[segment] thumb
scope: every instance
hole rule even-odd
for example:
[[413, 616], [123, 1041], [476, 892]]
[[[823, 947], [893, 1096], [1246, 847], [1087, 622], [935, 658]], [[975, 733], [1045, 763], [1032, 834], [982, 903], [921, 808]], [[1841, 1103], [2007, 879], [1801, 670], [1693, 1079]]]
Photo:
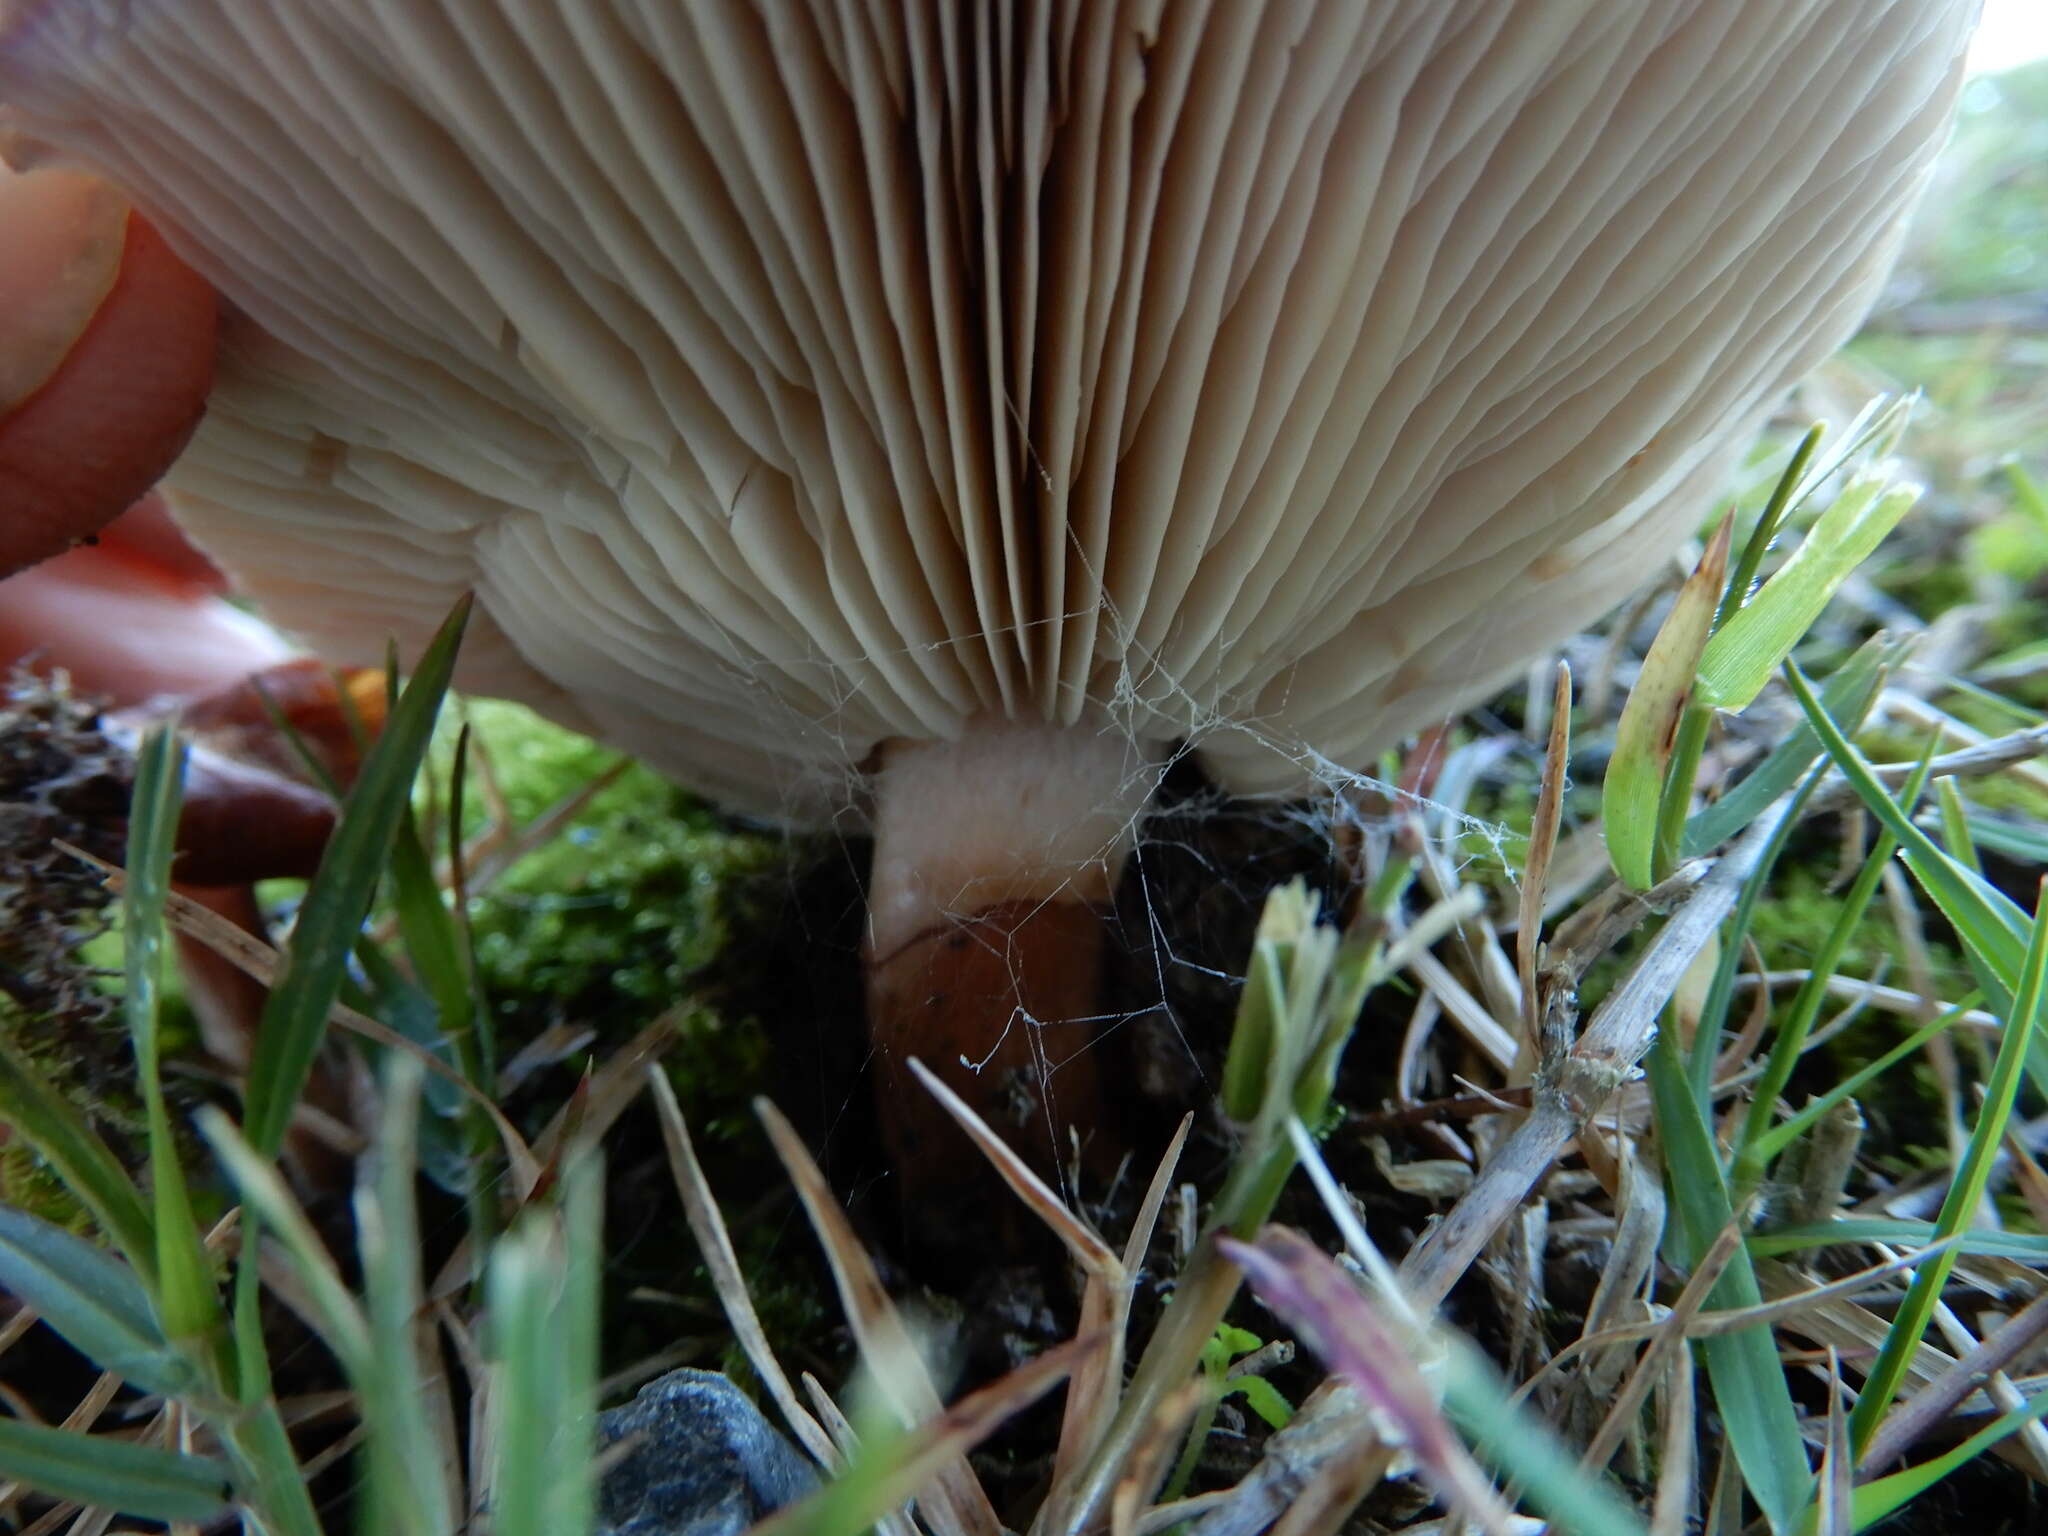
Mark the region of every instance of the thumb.
[[76, 172], [48, 170], [19, 175], [0, 169], [0, 576], [60, 552], [100, 528], [151, 487], [181, 450], [202, 415], [214, 372], [216, 298], [212, 288], [173, 254], [152, 226], [103, 181]]

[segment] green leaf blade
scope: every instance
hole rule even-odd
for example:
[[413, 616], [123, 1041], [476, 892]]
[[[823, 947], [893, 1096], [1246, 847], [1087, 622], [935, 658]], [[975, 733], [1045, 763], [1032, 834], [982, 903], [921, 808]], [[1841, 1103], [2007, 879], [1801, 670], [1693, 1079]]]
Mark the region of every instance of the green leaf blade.
[[1700, 698], [1714, 707], [1733, 710], [1749, 705], [1813, 625], [1836, 590], [1917, 502], [1922, 491], [1915, 485], [1895, 485], [1879, 475], [1867, 473], [1857, 476], [1822, 514], [1806, 538], [1750, 602], [1730, 616], [1705, 649], [1699, 664]]
[[122, 912], [126, 982], [124, 1009], [145, 1107], [157, 1246], [158, 1304], [170, 1339], [209, 1352], [226, 1377], [232, 1370], [224, 1314], [199, 1234], [161, 1081], [158, 1030], [165, 943], [165, 913], [177, 840], [186, 756], [173, 721], [151, 729], [139, 749], [130, 818]]
[[151, 1392], [177, 1396], [195, 1385], [195, 1376], [186, 1360], [171, 1346], [157, 1320], [151, 1299], [135, 1272], [106, 1250], [21, 1210], [0, 1205], [0, 1286], [36, 1311], [61, 1336], [94, 1363]]
[[1696, 569], [1688, 576], [1650, 647], [1617, 725], [1614, 747], [1603, 784], [1602, 819], [1610, 859], [1618, 875], [1637, 890], [1654, 884], [1660, 810], [1665, 803], [1667, 770], [1672, 760], [1672, 748], [1722, 596], [1733, 523], [1725, 519]]
[[306, 895], [285, 969], [267, 1004], [248, 1075], [245, 1128], [249, 1141], [262, 1155], [275, 1157], [323, 1037], [329, 1013], [339, 993], [357, 935], [401, 823], [410, 811], [412, 786], [449, 684], [470, 601], [464, 599], [442, 626], [392, 710], [346, 802], [327, 851]]
[[104, 1436], [93, 1436], [0, 1418], [0, 1473], [44, 1494], [137, 1517], [172, 1522], [206, 1523], [229, 1513], [233, 1493], [227, 1464], [212, 1458], [189, 1455]]

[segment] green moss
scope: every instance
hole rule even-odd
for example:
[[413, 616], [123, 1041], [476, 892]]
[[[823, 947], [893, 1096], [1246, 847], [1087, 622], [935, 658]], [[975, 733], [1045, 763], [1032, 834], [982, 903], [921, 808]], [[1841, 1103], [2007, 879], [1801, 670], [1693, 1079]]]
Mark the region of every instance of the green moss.
[[[114, 1011], [61, 1021], [31, 1015], [0, 993], [0, 1036], [100, 1135], [131, 1170], [138, 1168], [145, 1139], [144, 1111], [132, 1076], [132, 1052]], [[0, 1203], [16, 1206], [53, 1223], [83, 1232], [91, 1228], [90, 1216], [27, 1142], [0, 1131]]]
[[[766, 1072], [765, 1047], [747, 1021], [726, 1019], [708, 994], [707, 980], [733, 936], [755, 919], [763, 884], [781, 872], [786, 850], [780, 838], [735, 827], [695, 797], [634, 764], [590, 800], [569, 824], [472, 896], [470, 917], [481, 984], [496, 1014], [504, 1055], [554, 1023], [586, 1023], [600, 1030], [599, 1055], [674, 1004], [695, 1002], [680, 1025], [686, 1039], [673, 1058], [690, 1064], [677, 1080], [686, 1105], [719, 1114], [721, 1107], [693, 1101], [705, 1084], [725, 1085], [741, 1103]], [[516, 823], [524, 827], [618, 764], [618, 755], [509, 704], [468, 700], [464, 712]], [[463, 807], [466, 827], [481, 828], [488, 813], [473, 788]], [[452, 765], [452, 736], [436, 750], [439, 783]]]
[[1909, 554], [1901, 550], [1899, 556], [1879, 567], [1868, 568], [1875, 587], [1924, 619], [1970, 603], [1976, 595], [1969, 571], [1946, 550], [1931, 550]]
[[[1829, 890], [1833, 872], [1795, 865], [1781, 866], [1774, 879], [1767, 900], [1758, 903], [1751, 931], [1771, 969], [1801, 969], [1810, 963], [1834, 927], [1841, 910], [1842, 892]], [[1869, 978], [1883, 961], [1890, 963], [1890, 980], [1897, 984], [1903, 958], [1885, 903], [1874, 899], [1854, 930], [1840, 965], [1841, 975]], [[1968, 975], [1959, 955], [1936, 950], [1936, 985]]]
[[[745, 968], [763, 964], [763, 937], [787, 888], [789, 849], [782, 837], [741, 827], [643, 767], [630, 764], [551, 837], [473, 893], [469, 913], [480, 984], [493, 1012], [503, 1061], [552, 1025], [588, 1026], [598, 1033], [586, 1055], [523, 1086], [513, 1113], [530, 1125], [544, 1119], [572, 1091], [588, 1061], [603, 1059], [661, 1013], [674, 1009], [678, 1036], [664, 1062], [714, 1187], [730, 1196], [728, 1214], [755, 1301], [773, 1338], [816, 1340], [829, 1323], [817, 1275], [792, 1256], [784, 1213], [750, 1220], [762, 1153], [750, 1100], [775, 1086], [770, 1038], [736, 999]], [[484, 756], [515, 825], [526, 827], [620, 765], [619, 755], [510, 704], [466, 699], [452, 715], [470, 722], [474, 743], [462, 814], [467, 837], [489, 824], [476, 758]], [[691, 1316], [716, 1316], [716, 1303], [688, 1228], [670, 1215], [649, 1226], [629, 1203], [612, 1209], [613, 1230], [636, 1234], [613, 1259], [613, 1347], [629, 1359], [673, 1344], [675, 1316], [628, 1298], [637, 1287], [676, 1296]], [[422, 827], [435, 846], [445, 845], [445, 807], [456, 732], [447, 725], [432, 759], [421, 803]], [[652, 1128], [641, 1120], [611, 1146], [622, 1167], [661, 1166], [659, 1146], [640, 1141]]]
[[90, 1215], [31, 1146], [16, 1137], [0, 1144], [0, 1202], [82, 1236], [90, 1236], [94, 1228]]
[[716, 958], [729, 936], [735, 888], [772, 867], [780, 854], [776, 840], [727, 828], [699, 802], [636, 766], [598, 796], [575, 825], [524, 858], [473, 902], [471, 915], [480, 968], [488, 991], [506, 1008], [546, 999], [567, 1017], [589, 1012], [598, 1024], [622, 1002], [639, 1018], [683, 996], [692, 979]]

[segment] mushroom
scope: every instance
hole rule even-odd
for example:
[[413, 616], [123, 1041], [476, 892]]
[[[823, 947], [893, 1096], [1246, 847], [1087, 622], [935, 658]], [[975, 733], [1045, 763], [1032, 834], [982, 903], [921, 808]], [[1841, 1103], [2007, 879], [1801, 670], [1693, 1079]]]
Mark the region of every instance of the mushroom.
[[[0, 164], [0, 576], [63, 551], [73, 540], [96, 531], [149, 489], [193, 432], [212, 380], [216, 315], [215, 291], [171, 253], [160, 234], [101, 178], [60, 170], [16, 177]], [[0, 38], [13, 27], [7, 2], [0, 0]]]
[[[1116, 1095], [1095, 1070], [1094, 929], [1163, 761], [1183, 750], [1232, 791], [1292, 794], [1461, 706], [1623, 597], [1685, 537], [1778, 396], [1847, 335], [1875, 293], [1953, 107], [1974, 0], [1460, 0], [673, 5], [666, 0], [0, 0], [0, 127], [16, 164], [86, 164], [113, 177], [227, 300], [218, 388], [173, 484], [181, 519], [254, 601], [326, 655], [373, 662], [390, 634], [417, 644], [465, 589], [478, 595], [463, 679], [601, 736], [737, 809], [797, 825], [873, 826], [870, 1004], [886, 1083], [916, 1050], [1045, 1164], [1113, 1124]], [[913, 1193], [953, 1189], [965, 1146], [907, 1091], [886, 1118]]]

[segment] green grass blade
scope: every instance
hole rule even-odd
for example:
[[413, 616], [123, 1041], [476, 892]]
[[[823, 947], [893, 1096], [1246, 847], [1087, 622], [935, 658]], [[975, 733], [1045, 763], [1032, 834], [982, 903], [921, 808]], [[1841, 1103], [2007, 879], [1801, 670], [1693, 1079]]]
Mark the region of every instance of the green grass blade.
[[2013, 1434], [2048, 1415], [2048, 1392], [2040, 1392], [1939, 1457], [1857, 1487], [1852, 1507], [1853, 1528], [1860, 1532], [1881, 1520]]
[[485, 1286], [491, 1327], [498, 1354], [493, 1393], [497, 1424], [492, 1492], [494, 1536], [549, 1536], [545, 1512], [545, 1492], [555, 1424], [551, 1406], [560, 1387], [559, 1339], [552, 1325], [554, 1281], [545, 1235], [531, 1219], [502, 1239], [491, 1255]]
[[412, 786], [447, 689], [470, 604], [466, 597], [443, 625], [402, 692], [349, 795], [324, 858], [306, 894], [283, 975], [270, 996], [249, 1069], [244, 1125], [250, 1142], [263, 1156], [275, 1156], [318, 1049], [363, 919], [385, 867], [396, 832], [409, 810]]
[[187, 1392], [197, 1380], [188, 1360], [167, 1341], [150, 1298], [134, 1271], [105, 1249], [23, 1211], [0, 1205], [0, 1286], [30, 1307], [75, 1348], [101, 1368], [113, 1371], [147, 1391], [173, 1396]]
[[1824, 777], [1825, 768], [1813, 768], [1795, 792], [1794, 797], [1742, 889], [1734, 909], [1722, 930], [1720, 957], [1699, 1017], [1688, 1063], [1689, 1080], [1701, 1115], [1705, 1115], [1712, 1100], [1712, 1076], [1743, 956], [1743, 949], [1757, 910], [1769, 888], [1778, 863], [1802, 817], [1806, 803]]
[[[2041, 901], [2036, 915], [2015, 996], [1970, 1140], [1933, 1226], [1936, 1242], [1967, 1230], [1974, 1222], [2013, 1111], [2030, 1040], [2040, 1029], [2044, 987], [2048, 980], [2048, 901]], [[1936, 1253], [1918, 1268], [1850, 1417], [1852, 1442], [1860, 1453], [1878, 1426], [1925, 1331], [1956, 1260], [1955, 1248]]]
[[1699, 665], [1700, 697], [1718, 709], [1741, 709], [1750, 704], [1818, 618], [1836, 589], [1871, 553], [1920, 498], [1919, 486], [1893, 485], [1879, 475], [1865, 474], [1854, 478], [1817, 521], [1805, 539], [1749, 603], [1729, 617], [1706, 648]]
[[220, 1382], [233, 1377], [230, 1342], [212, 1268], [201, 1242], [161, 1082], [158, 1024], [166, 934], [164, 916], [181, 808], [185, 754], [171, 724], [148, 731], [138, 751], [130, 816], [123, 900], [123, 942], [126, 978], [124, 1009], [145, 1108], [157, 1246], [158, 1302], [165, 1332], [173, 1342], [210, 1361]]
[[1666, 878], [1675, 870], [1682, 857], [1683, 837], [1696, 787], [1699, 767], [1714, 717], [1714, 710], [1691, 702], [1683, 710], [1676, 731], [1657, 810], [1652, 874], [1657, 881]]
[[485, 1287], [497, 1357], [492, 1391], [500, 1429], [493, 1482], [494, 1536], [587, 1536], [594, 1499], [596, 1304], [600, 1257], [594, 1224], [600, 1207], [594, 1154], [578, 1153], [566, 1174], [560, 1211], [532, 1211], [493, 1249]]
[[168, 889], [182, 795], [184, 753], [173, 729], [160, 725], [147, 733], [138, 749], [128, 831], [123, 901], [126, 1019], [145, 1095], [161, 1108], [157, 1030], [157, 1005], [161, 990], [164, 938], [163, 913]]
[[[1925, 1220], [1849, 1217], [1823, 1222], [1795, 1224], [1751, 1234], [1746, 1245], [1759, 1257], [1768, 1257], [1842, 1244], [1876, 1243], [1908, 1249], [1929, 1247], [1938, 1240], [1935, 1224]], [[1954, 1246], [1958, 1252], [2038, 1263], [2048, 1262], [2048, 1235], [2003, 1230], [1973, 1229], [1962, 1234]]]
[[447, 855], [451, 874], [451, 908], [460, 949], [461, 963], [471, 990], [470, 1015], [476, 1036], [479, 1086], [494, 1094], [499, 1062], [496, 1022], [476, 963], [475, 938], [471, 922], [464, 817], [464, 788], [468, 781], [468, 767], [472, 736], [471, 725], [465, 720], [457, 734], [450, 771], [446, 828]]
[[1980, 993], [1973, 993], [1901, 1041], [1898, 1045], [1839, 1081], [1788, 1118], [1758, 1138], [1755, 1150], [1765, 1166], [1840, 1104], [1853, 1096], [1883, 1073], [1915, 1053], [1939, 1035], [1946, 1032], [1982, 999]]
[[364, 1528], [397, 1536], [438, 1536], [451, 1530], [456, 1505], [441, 1454], [424, 1412], [425, 1392], [418, 1347], [419, 1320], [425, 1314], [414, 1181], [418, 1170], [415, 1150], [424, 1069], [415, 1058], [394, 1052], [386, 1060], [383, 1099], [373, 1163], [355, 1199], [371, 1345], [364, 1376], [355, 1383], [364, 1400], [370, 1461]]
[[2017, 861], [2048, 865], [2048, 828], [1975, 815], [1969, 822], [1973, 846]]
[[[321, 1526], [271, 1391], [269, 1365], [263, 1337], [257, 1262], [249, 1250], [236, 1277], [235, 1324], [239, 1373], [239, 1410], [223, 1429], [249, 1503], [261, 1514], [263, 1527], [279, 1536], [320, 1536]], [[254, 1151], [224, 1114], [210, 1107], [200, 1112], [199, 1125], [242, 1194], [245, 1243], [253, 1243], [265, 1225], [280, 1235], [304, 1293], [313, 1301], [314, 1323], [345, 1369], [367, 1354], [367, 1329], [330, 1259], [271, 1164]]]
[[1675, 766], [1672, 748], [1724, 588], [1733, 517], [1724, 520], [1696, 569], [1687, 577], [1650, 647], [1617, 724], [1613, 751], [1603, 784], [1602, 821], [1611, 863], [1621, 878], [1637, 890], [1654, 884], [1657, 837], [1668, 772]]
[[312, 1309], [312, 1321], [345, 1369], [353, 1376], [367, 1369], [371, 1349], [368, 1325], [327, 1250], [275, 1170], [220, 1111], [208, 1106], [199, 1113], [200, 1128], [242, 1198], [245, 1218], [279, 1235], [293, 1272]]
[[[464, 1073], [453, 1042], [441, 1031], [441, 1012], [432, 998], [416, 984], [366, 935], [360, 939], [355, 954], [368, 991], [345, 985], [342, 1000], [382, 1022], [459, 1075]], [[479, 1164], [490, 1153], [489, 1129], [481, 1144], [468, 1123], [473, 1104], [454, 1080], [434, 1072], [427, 1076], [419, 1103], [420, 1123], [416, 1153], [426, 1174], [444, 1189], [459, 1196], [474, 1196], [480, 1191]], [[370, 1044], [366, 1052], [374, 1062], [385, 1055], [383, 1046]]]
[[282, 1236], [303, 1287], [328, 1325], [323, 1336], [344, 1364], [363, 1333], [359, 1315], [325, 1252], [270, 1161], [256, 1153], [223, 1113], [208, 1106], [198, 1115], [200, 1129], [243, 1194], [244, 1257], [235, 1276], [234, 1328], [238, 1401], [236, 1411], [218, 1426], [237, 1471], [237, 1483], [258, 1527], [271, 1536], [322, 1536], [322, 1526], [272, 1392], [263, 1323], [256, 1247], [266, 1222]]
[[[1063, 1518], [1080, 1527], [1096, 1519], [1166, 1397], [1190, 1378], [1238, 1288], [1240, 1272], [1221, 1256], [1215, 1238], [1224, 1232], [1249, 1240], [1265, 1220], [1297, 1163], [1297, 1149], [1288, 1125], [1304, 1102], [1318, 1113], [1341, 1052], [1353, 1032], [1363, 992], [1385, 978], [1384, 953], [1375, 941], [1316, 924], [1317, 905], [1301, 881], [1269, 891], [1248, 968], [1250, 974], [1229, 1053], [1240, 1063], [1231, 1090], [1234, 1105], [1253, 1110], [1227, 1180], [1210, 1210], [1196, 1251], [1178, 1277], [1172, 1298], [1139, 1359], [1123, 1399], [1076, 1482]], [[1427, 932], [1428, 913], [1409, 934]], [[1384, 889], [1397, 893], [1408, 871]]]
[[1642, 1536], [1644, 1525], [1603, 1478], [1587, 1475], [1554, 1431], [1516, 1399], [1484, 1356], [1462, 1337], [1445, 1334], [1438, 1337], [1445, 1346], [1441, 1364], [1445, 1411], [1493, 1466], [1527, 1490], [1529, 1499], [1551, 1519], [1550, 1530], [1575, 1536]]
[[455, 1062], [470, 1081], [481, 1086], [471, 1030], [474, 995], [456, 922], [443, 896], [414, 816], [409, 809], [397, 830], [390, 859], [390, 894], [404, 948], [417, 978], [435, 1003], [441, 1033], [453, 1044]]
[[600, 1320], [603, 1261], [603, 1164], [594, 1150], [574, 1152], [565, 1171], [562, 1197], [566, 1245], [563, 1281], [564, 1382], [559, 1405], [559, 1448], [552, 1471], [550, 1536], [585, 1536], [595, 1517], [596, 1481], [594, 1463], [600, 1359]]
[[1277, 1067], [1272, 1057], [1280, 1034], [1278, 1019], [1285, 990], [1274, 943], [1255, 942], [1222, 1072], [1220, 1101], [1226, 1115], [1240, 1123], [1249, 1123], [1258, 1115]]
[[[1938, 784], [1938, 800], [1945, 851], [1955, 860], [1977, 874], [1983, 873], [1968, 812], [1953, 779], [1945, 776]], [[1934, 744], [1932, 737], [1929, 746], [1930, 755]], [[1910, 800], [1906, 806], [1911, 810]]]
[[2005, 464], [2007, 480], [2021, 509], [2030, 517], [2041, 531], [2048, 532], [2048, 493], [2017, 458]]
[[1826, 431], [1817, 423], [1808, 430], [1794, 452], [1744, 545], [1726, 586], [1714, 621], [1717, 629], [1749, 599], [1763, 560], [1776, 540], [1793, 506], [1815, 453]]
[[1786, 676], [1797, 700], [1834, 761], [1867, 809], [1900, 842], [1908, 868], [1955, 928], [1965, 944], [1983, 956], [1997, 985], [1986, 990], [1993, 1004], [2001, 1013], [2015, 992], [2023, 964], [2031, 921], [2018, 905], [1966, 866], [1959, 863], [1922, 831], [1894, 801], [1865, 760], [1814, 696], [1811, 686], [1795, 666], [1788, 666]]
[[185, 1454], [104, 1436], [91, 1436], [0, 1417], [0, 1474], [45, 1494], [146, 1519], [203, 1523], [227, 1514], [233, 1493], [228, 1466], [219, 1460]]
[[[1703, 856], [1735, 837], [1783, 794], [1790, 791], [1823, 751], [1823, 743], [1808, 725], [1801, 724], [1738, 784], [1718, 800], [1696, 812], [1687, 822], [1681, 842], [1681, 855], [1686, 858]], [[1908, 649], [1905, 643], [1881, 634], [1871, 638], [1832, 674], [1822, 690], [1822, 700], [1830, 715], [1852, 731], [1858, 729], [1892, 669]]]
[[[1793, 1401], [1770, 1325], [1762, 1323], [1699, 1341], [1715, 1398], [1745, 1483], [1775, 1531], [1788, 1532], [1810, 1496], [1812, 1478]], [[1715, 1144], [1687, 1078], [1685, 1064], [1676, 1039], [1668, 1030], [1660, 1030], [1646, 1063], [1677, 1228], [1688, 1265], [1698, 1263], [1735, 1216]], [[1748, 1252], [1738, 1248], [1710, 1293], [1707, 1305], [1718, 1310], [1761, 1306], [1763, 1297]]]
[[237, 1470], [236, 1485], [251, 1514], [250, 1527], [269, 1536], [326, 1536], [275, 1402], [267, 1398], [226, 1425], [226, 1438]]
[[[1777, 1104], [1805, 1050], [1827, 990], [1899, 844], [1889, 832], [1881, 833], [1852, 885], [1836, 908], [1833, 922], [1776, 1037], [1750, 1101], [1738, 1141], [1731, 1181], [1738, 1200], [1746, 1198], [1763, 1176], [1768, 1165], [1760, 1150], [1777, 1112]], [[1929, 759], [1925, 758], [1900, 799], [1908, 814], [1924, 788]]]

